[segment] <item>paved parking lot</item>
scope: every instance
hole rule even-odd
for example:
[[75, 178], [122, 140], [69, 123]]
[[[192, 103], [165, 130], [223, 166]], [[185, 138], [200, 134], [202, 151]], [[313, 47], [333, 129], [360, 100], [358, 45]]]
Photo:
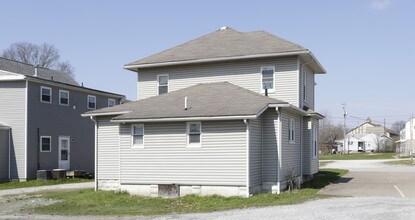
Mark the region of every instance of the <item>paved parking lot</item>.
[[341, 178], [335, 183], [325, 188], [320, 193], [324, 194], [344, 196], [371, 197], [390, 197], [415, 198], [415, 166], [406, 166], [390, 165], [384, 164], [385, 160], [355, 160], [353, 161], [350, 160], [346, 161], [335, 161], [327, 164], [324, 168], [333, 168], [348, 169], [349, 173], [345, 176]]

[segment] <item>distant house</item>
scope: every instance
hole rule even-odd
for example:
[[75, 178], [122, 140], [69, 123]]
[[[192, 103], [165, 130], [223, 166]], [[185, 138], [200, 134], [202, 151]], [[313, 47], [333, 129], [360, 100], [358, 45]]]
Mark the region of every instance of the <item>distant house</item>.
[[1, 58], [0, 60], [0, 181], [17, 179], [24, 180], [36, 178], [36, 171], [40, 169], [79, 169], [94, 173], [94, 124], [91, 120], [81, 117], [81, 113], [100, 108], [117, 105], [124, 99], [123, 95], [116, 94], [92, 89], [81, 86], [67, 75], [56, 71], [44, 68], [36, 68], [32, 65]]
[[398, 146], [397, 151], [399, 154], [407, 156], [407, 155], [411, 155], [415, 154], [415, 118], [412, 118], [406, 122], [404, 127], [401, 129], [400, 134], [400, 138], [398, 142]]
[[[383, 148], [386, 145], [392, 145], [393, 143], [393, 139], [385, 135], [379, 135], [372, 133], [367, 133], [365, 134], [350, 134], [346, 135], [346, 146], [345, 150], [351, 152], [376, 152]], [[344, 140], [342, 139], [340, 140], [336, 140], [336, 143], [338, 143], [338, 149], [336, 149], [340, 152], [343, 152], [343, 146]]]
[[269, 192], [278, 193], [286, 188], [289, 181], [301, 182], [312, 177], [318, 170], [318, 123], [322, 116], [314, 110], [314, 76], [326, 72], [308, 49], [263, 31], [250, 32], [244, 33], [225, 27], [219, 30], [170, 49], [126, 65], [125, 68], [135, 72], [138, 77], [138, 101], [88, 112], [82, 116], [93, 118], [96, 122], [97, 132], [97, 147], [96, 162], [97, 166], [96, 189], [121, 190], [136, 194], [151, 196], [161, 195], [167, 191], [181, 196], [189, 194], [208, 195], [217, 194], [227, 196], [247, 196], [261, 192]]
[[366, 122], [363, 123], [347, 132], [347, 135], [353, 135], [358, 134], [362, 135], [369, 134], [371, 133], [379, 136], [384, 135], [388, 137], [393, 138], [399, 137], [399, 134], [383, 126], [378, 124], [372, 123], [372, 120], [368, 117], [366, 121]]

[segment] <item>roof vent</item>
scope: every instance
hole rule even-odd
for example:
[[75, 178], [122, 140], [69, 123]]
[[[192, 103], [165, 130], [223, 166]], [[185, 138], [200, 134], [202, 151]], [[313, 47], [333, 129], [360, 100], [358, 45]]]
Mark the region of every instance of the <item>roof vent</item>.
[[34, 68], [34, 77], [38, 77], [38, 65], [35, 65]]
[[225, 26], [224, 26], [220, 28], [220, 31], [223, 31], [229, 29], [229, 27]]

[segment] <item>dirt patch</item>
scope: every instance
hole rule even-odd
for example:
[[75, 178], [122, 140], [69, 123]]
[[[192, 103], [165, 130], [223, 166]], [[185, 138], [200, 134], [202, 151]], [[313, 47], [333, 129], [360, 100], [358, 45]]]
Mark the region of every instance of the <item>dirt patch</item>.
[[11, 196], [4, 196], [0, 197], [0, 216], [15, 215], [19, 215], [24, 214], [24, 209], [29, 209], [35, 206], [42, 205], [49, 205], [54, 203], [58, 201], [56, 200], [48, 200], [44, 199], [39, 195], [15, 195]]

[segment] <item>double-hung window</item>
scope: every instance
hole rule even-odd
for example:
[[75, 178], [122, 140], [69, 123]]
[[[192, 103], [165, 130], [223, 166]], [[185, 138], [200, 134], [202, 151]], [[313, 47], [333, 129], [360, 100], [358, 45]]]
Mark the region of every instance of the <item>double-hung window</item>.
[[96, 96], [88, 95], [87, 98], [87, 108], [90, 109], [96, 109]]
[[264, 92], [265, 92], [265, 88], [266, 90], [267, 88], [268, 92], [275, 92], [275, 67], [273, 66], [268, 66], [264, 67], [261, 67], [261, 91]]
[[291, 119], [290, 117], [289, 122], [289, 128], [288, 139], [289, 143], [295, 143], [295, 123], [294, 119]]
[[63, 90], [59, 90], [59, 104], [62, 105], [69, 106], [69, 91]]
[[143, 148], [144, 146], [144, 124], [134, 124], [131, 129], [132, 139], [132, 147], [138, 147]]
[[49, 87], [47, 87], [41, 86], [41, 102], [48, 103], [52, 103], [52, 89]]
[[158, 95], [165, 94], [163, 93], [168, 93], [169, 79], [169, 75], [165, 74], [163, 75], [159, 75], [157, 76], [158, 90]]
[[49, 136], [41, 136], [40, 139], [40, 151], [43, 152], [51, 152], [51, 137]]
[[317, 126], [314, 125], [313, 127], [312, 136], [312, 140], [313, 144], [312, 142], [313, 148], [313, 156], [314, 158], [317, 157], [318, 152], [317, 154], [318, 149], [317, 144]]
[[108, 107], [111, 107], [116, 105], [116, 103], [115, 99], [113, 99], [109, 98], [108, 101]]
[[201, 131], [202, 133], [201, 126], [201, 122], [188, 122], [187, 125], [187, 145], [190, 147], [200, 147], [201, 145]]

